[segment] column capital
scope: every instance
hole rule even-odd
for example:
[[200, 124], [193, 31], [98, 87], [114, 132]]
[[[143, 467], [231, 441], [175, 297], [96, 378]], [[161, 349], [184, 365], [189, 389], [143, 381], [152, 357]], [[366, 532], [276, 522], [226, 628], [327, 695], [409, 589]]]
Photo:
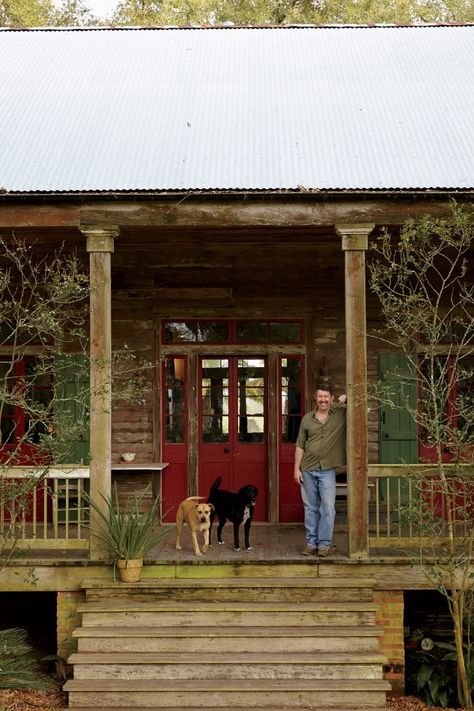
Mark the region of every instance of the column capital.
[[81, 226], [80, 230], [87, 239], [87, 252], [97, 252], [114, 253], [114, 239], [120, 234], [120, 228], [116, 225], [89, 225], [85, 226]]
[[375, 223], [354, 223], [352, 224], [336, 224], [334, 225], [336, 233], [342, 238], [342, 251], [357, 250], [367, 251], [368, 247], [368, 236], [375, 227]]

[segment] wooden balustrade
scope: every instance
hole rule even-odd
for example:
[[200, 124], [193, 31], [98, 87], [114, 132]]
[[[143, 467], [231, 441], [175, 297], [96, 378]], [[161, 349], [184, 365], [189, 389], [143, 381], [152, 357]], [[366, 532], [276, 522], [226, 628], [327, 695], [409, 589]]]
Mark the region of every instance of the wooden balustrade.
[[[83, 494], [89, 487], [90, 471], [86, 466], [65, 465], [49, 469], [44, 479], [43, 470], [29, 467], [6, 467], [0, 470], [0, 477], [10, 483], [27, 478], [37, 478], [38, 482], [29, 495], [28, 506], [15, 516], [15, 510], [4, 501], [0, 501], [0, 537], [5, 545], [9, 530], [14, 523], [18, 536], [18, 547], [28, 549], [89, 549], [89, 513]], [[393, 548], [418, 545], [423, 539], [414, 517], [407, 515], [408, 511], [423, 507], [432, 511], [437, 524], [438, 539], [440, 543], [447, 539], [447, 526], [448, 512], [434, 465], [371, 465], [369, 467], [369, 538], [370, 548]], [[472, 478], [472, 487], [466, 485], [453, 492], [456, 505], [456, 524], [459, 535], [465, 535], [473, 525], [474, 515], [474, 467], [467, 465], [461, 469], [466, 476]], [[447, 472], [453, 471], [453, 467], [445, 464]], [[420, 487], [420, 474], [424, 484]]]
[[38, 480], [36, 486], [30, 487], [26, 497], [21, 497], [26, 504], [15, 507], [10, 496], [5, 496], [0, 502], [0, 539], [8, 549], [14, 530], [18, 540], [16, 545], [20, 548], [70, 549], [87, 549], [89, 545], [89, 531], [88, 526], [89, 512], [82, 492], [88, 490], [90, 474], [89, 467], [70, 465], [49, 468], [45, 476], [43, 468], [21, 467], [5, 467], [0, 470], [0, 475], [8, 489], [8, 483], [12, 483], [12, 494], [16, 483], [28, 478]]
[[[461, 464], [462, 482], [456, 478], [454, 465], [444, 465], [444, 470], [448, 477], [453, 476], [449, 485], [449, 495], [446, 494], [446, 485], [441, 484], [440, 477], [435, 465], [430, 464], [420, 465], [369, 465], [369, 484], [373, 484], [374, 494], [369, 505], [369, 542], [371, 548], [414, 546], [420, 544], [444, 543], [448, 538], [448, 520], [451, 516], [458, 538], [467, 535], [473, 524], [474, 514], [474, 466]], [[428, 525], [420, 526], [420, 512]]]

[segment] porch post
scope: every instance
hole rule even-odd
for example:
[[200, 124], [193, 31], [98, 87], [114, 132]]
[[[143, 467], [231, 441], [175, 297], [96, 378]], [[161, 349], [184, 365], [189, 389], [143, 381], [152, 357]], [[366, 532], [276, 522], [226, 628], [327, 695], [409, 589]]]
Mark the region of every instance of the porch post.
[[348, 225], [335, 225], [336, 232], [341, 236], [345, 260], [345, 307], [346, 353], [347, 419], [348, 509], [348, 551], [351, 558], [368, 558], [368, 457], [367, 362], [366, 323], [366, 297], [365, 253], [368, 246], [368, 237], [375, 224], [350, 224]]
[[[111, 255], [114, 250], [114, 239], [119, 233], [119, 228], [114, 226], [102, 227], [98, 225], [94, 226], [81, 227], [81, 232], [87, 237], [87, 251], [90, 255], [90, 356], [91, 360], [90, 373], [90, 443], [91, 451], [90, 474], [90, 496], [105, 512], [106, 508], [102, 496], [109, 497], [111, 493], [111, 359], [112, 355], [111, 338]], [[90, 523], [90, 559], [99, 560], [110, 556], [108, 549], [95, 537], [94, 532], [97, 528], [97, 518], [91, 510]]]

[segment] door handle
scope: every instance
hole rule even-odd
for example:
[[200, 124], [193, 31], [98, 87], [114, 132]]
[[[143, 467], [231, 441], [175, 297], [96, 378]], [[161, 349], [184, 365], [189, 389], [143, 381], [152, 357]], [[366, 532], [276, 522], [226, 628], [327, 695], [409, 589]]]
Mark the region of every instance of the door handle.
[[229, 447], [225, 447], [224, 449], [224, 453], [228, 453], [230, 452], [230, 448]]

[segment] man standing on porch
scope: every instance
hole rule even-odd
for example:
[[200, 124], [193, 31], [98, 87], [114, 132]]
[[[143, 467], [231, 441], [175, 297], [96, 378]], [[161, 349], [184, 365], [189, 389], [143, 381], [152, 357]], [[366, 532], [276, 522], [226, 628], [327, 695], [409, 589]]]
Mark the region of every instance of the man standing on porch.
[[307, 545], [302, 554], [306, 556], [316, 555], [326, 558], [331, 548], [335, 516], [336, 484], [336, 467], [344, 465], [346, 461], [346, 394], [340, 395], [338, 399], [339, 406], [334, 407], [334, 396], [332, 387], [325, 383], [319, 385], [314, 395], [316, 410], [307, 413], [302, 419], [296, 444], [295, 455], [294, 481], [301, 486], [301, 494], [303, 502]]

